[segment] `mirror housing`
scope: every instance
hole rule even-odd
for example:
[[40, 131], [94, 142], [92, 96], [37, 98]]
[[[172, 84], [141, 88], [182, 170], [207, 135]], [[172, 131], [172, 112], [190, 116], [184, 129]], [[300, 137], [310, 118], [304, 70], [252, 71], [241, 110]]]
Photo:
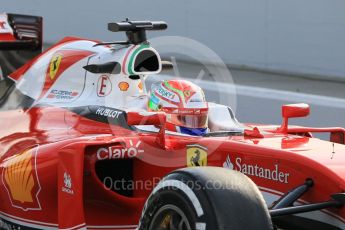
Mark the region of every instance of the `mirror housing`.
[[131, 126], [136, 125], [149, 125], [160, 126], [160, 129], [157, 136], [156, 143], [161, 147], [164, 149], [166, 148], [165, 143], [165, 134], [166, 114], [163, 112], [157, 112], [137, 111], [129, 111], [125, 114], [127, 114], [127, 124]]
[[344, 132], [336, 131], [332, 132], [330, 132], [330, 142], [338, 143], [339, 144], [345, 144], [345, 139]]
[[302, 103], [298, 103], [300, 104], [293, 104], [283, 105], [282, 108], [282, 117], [285, 118], [289, 118], [304, 117], [308, 116], [310, 113], [310, 108], [308, 104]]
[[286, 133], [288, 130], [288, 122], [289, 118], [305, 117], [309, 115], [310, 113], [310, 108], [308, 104], [303, 103], [300, 103], [296, 104], [291, 104], [283, 105], [282, 108], [282, 115], [283, 121], [281, 127], [276, 131]]

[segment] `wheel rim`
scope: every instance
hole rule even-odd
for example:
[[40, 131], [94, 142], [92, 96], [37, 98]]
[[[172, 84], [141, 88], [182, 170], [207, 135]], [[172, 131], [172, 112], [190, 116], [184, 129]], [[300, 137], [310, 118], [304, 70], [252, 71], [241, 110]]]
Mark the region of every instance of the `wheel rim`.
[[169, 205], [162, 206], [155, 214], [150, 225], [150, 230], [191, 230], [191, 227], [189, 222], [186, 216], [182, 210], [176, 206], [174, 205], [169, 204]]

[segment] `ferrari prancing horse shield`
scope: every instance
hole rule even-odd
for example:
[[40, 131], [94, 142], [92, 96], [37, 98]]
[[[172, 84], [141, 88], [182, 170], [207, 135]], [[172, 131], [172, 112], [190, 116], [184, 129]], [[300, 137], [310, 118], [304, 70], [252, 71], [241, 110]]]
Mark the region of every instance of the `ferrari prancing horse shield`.
[[207, 164], [207, 148], [199, 145], [188, 145], [187, 148], [187, 165], [188, 167], [201, 166], [206, 166]]
[[52, 81], [54, 79], [57, 73], [57, 72], [59, 69], [62, 58], [62, 54], [58, 54], [60, 53], [56, 54], [55, 54], [52, 58], [50, 62], [49, 69], [49, 75]]

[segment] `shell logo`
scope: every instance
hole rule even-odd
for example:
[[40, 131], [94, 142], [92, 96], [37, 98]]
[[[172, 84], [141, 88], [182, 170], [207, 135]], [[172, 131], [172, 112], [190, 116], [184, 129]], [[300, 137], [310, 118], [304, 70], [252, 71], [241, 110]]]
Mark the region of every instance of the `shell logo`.
[[126, 82], [120, 82], [118, 85], [119, 89], [122, 91], [127, 91], [129, 87], [129, 84]]
[[143, 86], [142, 82], [139, 82], [138, 87], [141, 92], [143, 90]]
[[3, 174], [3, 182], [8, 193], [12, 206], [25, 210], [34, 210], [41, 209], [39, 201], [37, 196], [40, 190], [40, 186], [37, 175], [36, 168], [36, 160], [37, 148], [35, 148], [26, 150], [19, 154], [15, 155], [10, 158], [5, 162]]

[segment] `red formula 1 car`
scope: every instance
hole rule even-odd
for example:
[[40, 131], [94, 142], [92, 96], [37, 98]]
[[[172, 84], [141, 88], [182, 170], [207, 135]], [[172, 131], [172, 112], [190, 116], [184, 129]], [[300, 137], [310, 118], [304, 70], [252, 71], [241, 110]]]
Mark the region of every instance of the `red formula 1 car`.
[[[41, 49], [42, 18], [8, 14], [0, 14], [0, 46], [3, 51], [0, 58], [3, 77], [0, 83], [0, 184], [0, 228], [7, 229], [183, 229], [275, 229], [345, 229], [345, 166], [344, 128], [316, 128], [288, 126], [288, 118], [308, 116], [310, 107], [305, 104], [286, 105], [282, 107], [283, 122], [281, 126], [242, 124], [236, 120], [231, 109], [223, 105], [209, 103], [209, 133], [203, 136], [192, 136], [165, 130], [166, 114], [161, 112], [146, 112], [146, 91], [144, 82], [147, 76], [159, 73], [167, 64], [163, 64], [158, 53], [146, 40], [146, 30], [160, 30], [168, 27], [164, 22], [130, 21], [109, 24], [109, 31], [125, 31], [129, 40], [124, 42], [104, 43], [98, 41], [69, 37], [62, 40], [12, 73], [10, 67], [19, 67], [24, 56], [19, 52], [36, 53]], [[311, 137], [314, 132], [330, 132], [330, 142]]]

